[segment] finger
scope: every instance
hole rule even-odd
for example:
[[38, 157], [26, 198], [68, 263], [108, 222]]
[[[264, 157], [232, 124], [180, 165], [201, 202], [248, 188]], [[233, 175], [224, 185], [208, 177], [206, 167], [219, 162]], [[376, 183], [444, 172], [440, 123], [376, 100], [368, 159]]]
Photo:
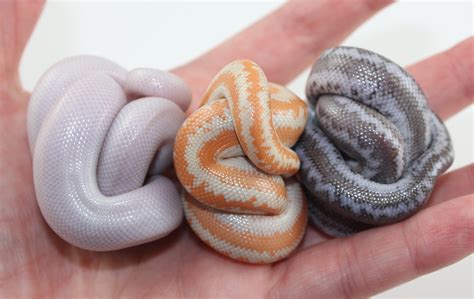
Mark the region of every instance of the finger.
[[474, 248], [474, 194], [466, 196], [431, 207], [400, 223], [364, 232], [348, 238], [331, 240], [303, 251], [287, 261], [276, 266], [271, 297], [297, 297], [303, 293], [311, 297], [336, 298], [343, 297], [349, 298], [369, 296], [453, 263], [471, 253]]
[[44, 1], [24, 1], [6, 0], [0, 2], [0, 83], [5, 86], [0, 86], [0, 89], [12, 83], [19, 85], [18, 74], [18, 68], [22, 53], [31, 34], [42, 9]]
[[470, 164], [470, 165], [457, 169], [446, 174], [440, 177], [437, 181], [434, 188], [431, 196], [427, 204], [427, 207], [433, 206], [448, 200], [454, 199], [466, 195], [474, 193], [474, 164]]
[[[454, 199], [470, 194], [474, 193], [474, 164], [472, 164], [450, 172], [442, 176], [438, 179], [431, 195], [425, 207], [426, 208], [436, 205], [449, 200]], [[315, 245], [326, 241], [331, 238], [311, 225], [309, 225], [301, 245], [297, 249], [298, 252]]]
[[270, 81], [283, 84], [294, 78], [297, 74], [314, 61], [321, 51], [338, 43], [364, 21], [391, 2], [386, 0], [382, 1], [367, 0], [356, 2], [347, 0], [341, 1], [314, 1], [301, 0], [297, 1], [291, 1], [245, 30], [188, 64], [174, 71], [186, 79], [192, 86], [196, 96], [200, 96], [211, 79], [222, 67], [231, 61], [244, 58], [253, 60], [263, 68]]
[[470, 104], [474, 97], [474, 61], [472, 57], [474, 56], [474, 38], [470, 37], [457, 45], [443, 52], [422, 61], [408, 68], [408, 70], [415, 78], [425, 93], [429, 101], [431, 107], [442, 119], [446, 119]]
[[300, 252], [308, 248], [313, 246], [324, 242], [333, 237], [328, 236], [330, 235], [325, 234], [316, 228], [311, 224], [308, 224], [305, 234], [301, 243], [294, 252], [296, 253]]

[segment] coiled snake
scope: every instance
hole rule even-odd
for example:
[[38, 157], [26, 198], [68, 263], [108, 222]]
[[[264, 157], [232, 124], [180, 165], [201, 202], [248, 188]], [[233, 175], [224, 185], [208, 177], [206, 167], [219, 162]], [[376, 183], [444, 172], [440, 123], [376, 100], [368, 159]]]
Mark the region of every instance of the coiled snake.
[[177, 176], [184, 187], [183, 200], [185, 216], [194, 232], [206, 243], [223, 254], [238, 260], [254, 263], [270, 263], [284, 258], [294, 250], [303, 236], [307, 220], [307, 208], [302, 191], [298, 183], [291, 179], [282, 179], [295, 173], [299, 167], [299, 158], [290, 148], [295, 143], [303, 130], [307, 119], [306, 103], [283, 87], [267, 82], [263, 72], [254, 62], [243, 60], [230, 63], [214, 78], [202, 100], [201, 107], [188, 117], [176, 137], [174, 152], [174, 162]]
[[397, 64], [375, 53], [357, 48], [340, 47], [327, 50], [313, 66], [307, 82], [306, 93], [314, 112], [311, 116], [306, 129], [296, 147], [301, 163], [300, 177], [309, 198], [311, 222], [327, 233], [336, 236], [347, 235], [377, 225], [392, 223], [408, 217], [419, 209], [429, 196], [437, 177], [452, 164], [453, 152], [448, 132], [442, 122], [429, 108], [422, 90], [411, 76]]
[[176, 76], [162, 71], [147, 69], [136, 69], [129, 72], [109, 61], [98, 57], [82, 56], [67, 59], [53, 66], [41, 79], [31, 97], [27, 116], [29, 143], [33, 158], [34, 183], [38, 202], [45, 219], [55, 232], [65, 240], [81, 248], [99, 251], [119, 249], [151, 241], [167, 235], [182, 222], [182, 209], [179, 194], [173, 182], [160, 174], [172, 163], [172, 147], [175, 135], [185, 118], [184, 112], [190, 103], [191, 93], [186, 84]]

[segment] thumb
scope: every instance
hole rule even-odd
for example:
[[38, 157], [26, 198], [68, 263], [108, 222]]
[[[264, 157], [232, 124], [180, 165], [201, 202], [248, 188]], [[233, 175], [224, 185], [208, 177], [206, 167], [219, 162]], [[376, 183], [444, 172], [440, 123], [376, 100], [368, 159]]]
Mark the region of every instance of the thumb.
[[44, 2], [43, 0], [29, 0], [25, 1], [7, 0], [2, 0], [0, 3], [0, 88], [5, 87], [11, 84], [16, 84], [20, 87], [18, 76], [18, 69], [21, 57], [24, 49], [32, 32], [41, 12]]

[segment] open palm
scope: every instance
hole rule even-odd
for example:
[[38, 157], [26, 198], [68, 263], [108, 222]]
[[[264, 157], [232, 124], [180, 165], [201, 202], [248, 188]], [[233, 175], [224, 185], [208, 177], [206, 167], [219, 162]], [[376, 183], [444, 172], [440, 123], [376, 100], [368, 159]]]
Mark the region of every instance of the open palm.
[[[36, 202], [33, 186], [31, 160], [27, 142], [25, 115], [29, 94], [22, 89], [18, 76], [18, 67], [22, 53], [41, 11], [42, 3], [37, 1], [30, 3], [7, 1], [0, 4], [0, 296], [107, 296], [159, 296], [186, 297], [190, 296], [217, 297], [221, 296], [250, 297], [360, 297], [377, 293], [401, 283], [450, 264], [471, 253], [474, 247], [473, 206], [473, 179], [474, 169], [472, 165], [453, 171], [440, 178], [426, 208], [408, 220], [392, 225], [367, 231], [348, 238], [331, 240], [309, 227], [302, 246], [290, 258], [273, 265], [248, 265], [231, 260], [214, 252], [196, 238], [185, 224], [166, 238], [144, 245], [118, 251], [105, 253], [89, 252], [72, 246], [60, 239], [45, 223]], [[286, 4], [275, 12], [196, 60], [173, 71], [189, 82], [198, 97], [202, 93], [214, 74], [229, 61], [240, 58], [252, 59], [262, 66], [271, 81], [285, 84], [311, 63], [323, 49], [336, 45], [355, 28], [387, 4], [380, 1], [362, 1], [355, 5], [349, 2], [295, 1]], [[409, 68], [426, 93], [432, 109], [445, 119], [467, 106], [473, 99], [473, 39], [471, 38], [442, 53], [427, 59]], [[191, 110], [199, 103], [196, 97]]]

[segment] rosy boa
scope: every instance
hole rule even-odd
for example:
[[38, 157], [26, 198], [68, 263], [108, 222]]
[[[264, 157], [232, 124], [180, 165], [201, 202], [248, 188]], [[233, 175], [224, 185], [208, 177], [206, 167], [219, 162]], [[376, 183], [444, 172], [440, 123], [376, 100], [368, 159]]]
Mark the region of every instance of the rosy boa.
[[400, 66], [386, 58], [367, 50], [351, 47], [339, 47], [325, 51], [313, 66], [307, 82], [306, 93], [313, 111], [304, 133], [298, 142], [296, 150], [302, 161], [300, 176], [309, 200], [311, 222], [330, 235], [338, 236], [349, 235], [374, 226], [393, 223], [405, 219], [420, 209], [427, 201], [437, 179], [453, 162], [453, 151], [448, 131], [435, 113], [430, 110], [425, 95], [413, 77]]
[[259, 66], [249, 60], [241, 60], [229, 64], [214, 78], [202, 100], [201, 107], [188, 117], [177, 134], [174, 149], [174, 162], [178, 178], [186, 190], [183, 195], [185, 217], [196, 234], [206, 243], [219, 252], [232, 258], [252, 263], [271, 263], [286, 257], [296, 248], [302, 238], [307, 221], [307, 206], [300, 185], [292, 179], [283, 179], [294, 174], [299, 168], [299, 158], [291, 149], [303, 131], [307, 118], [307, 104], [284, 87], [268, 82]]
[[110, 61], [95, 57], [74, 57], [58, 63], [45, 74], [33, 92], [28, 113], [29, 142], [33, 157], [34, 182], [40, 209], [48, 223], [59, 236], [76, 246], [91, 250], [113, 250], [148, 242], [165, 236], [181, 223], [182, 213], [178, 192], [172, 182], [161, 174], [171, 163], [174, 138], [174, 160], [177, 175], [185, 190], [182, 195], [185, 217], [196, 234], [207, 244], [223, 254], [235, 259], [252, 263], [271, 263], [285, 258], [297, 247], [303, 236], [307, 220], [307, 208], [304, 194], [298, 183], [289, 177], [298, 172], [302, 158], [301, 179], [310, 198], [310, 216], [312, 222], [331, 235], [347, 235], [372, 226], [398, 221], [416, 212], [426, 201], [437, 177], [451, 164], [453, 157], [450, 139], [445, 127], [427, 105], [424, 94], [411, 76], [391, 61], [367, 50], [341, 47], [327, 51], [313, 67], [307, 86], [308, 99], [316, 108], [297, 147], [298, 156], [291, 148], [303, 132], [308, 115], [306, 103], [282, 86], [268, 82], [262, 70], [255, 63], [246, 60], [236, 61], [228, 65], [214, 78], [202, 100], [201, 106], [185, 121], [184, 113], [190, 102], [190, 90], [182, 80], [169, 73], [148, 69], [138, 69], [128, 72]]
[[116, 64], [105, 59], [89, 56], [67, 58], [53, 66], [41, 79], [32, 93], [28, 111], [28, 136], [33, 159], [34, 183], [39, 206], [44, 217], [53, 230], [66, 241], [81, 248], [99, 251], [119, 249], [151, 241], [163, 237], [175, 229], [182, 222], [182, 207], [178, 191], [172, 181], [160, 174], [172, 164], [172, 146], [175, 135], [185, 118], [184, 112], [190, 103], [191, 91], [179, 77], [166, 72], [150, 69], [136, 69], [128, 72]]

